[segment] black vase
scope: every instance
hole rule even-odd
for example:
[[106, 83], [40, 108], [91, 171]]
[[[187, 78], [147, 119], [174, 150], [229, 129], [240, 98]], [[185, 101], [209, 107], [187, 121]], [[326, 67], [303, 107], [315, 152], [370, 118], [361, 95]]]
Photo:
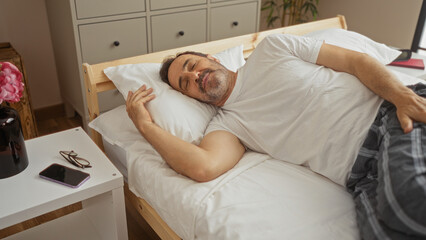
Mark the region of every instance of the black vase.
[[13, 176], [23, 171], [28, 165], [28, 159], [19, 116], [18, 112], [14, 109], [9, 107], [3, 106], [5, 107], [0, 107], [0, 179], [1, 179]]

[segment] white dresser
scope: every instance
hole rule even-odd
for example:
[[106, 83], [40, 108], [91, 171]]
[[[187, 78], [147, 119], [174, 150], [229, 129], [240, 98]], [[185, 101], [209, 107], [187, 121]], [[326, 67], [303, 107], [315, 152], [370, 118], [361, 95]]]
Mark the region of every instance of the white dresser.
[[[61, 92], [62, 97], [66, 107], [67, 115], [71, 116], [75, 111], [82, 116], [84, 124], [87, 127], [88, 115], [86, 107], [85, 91], [81, 65], [85, 62], [92, 64], [122, 58], [214, 40], [251, 33], [258, 31], [259, 24], [261, 0], [98, 0], [46, 0], [46, 4]], [[118, 91], [114, 90], [100, 96], [100, 108], [101, 112], [125, 103]]]

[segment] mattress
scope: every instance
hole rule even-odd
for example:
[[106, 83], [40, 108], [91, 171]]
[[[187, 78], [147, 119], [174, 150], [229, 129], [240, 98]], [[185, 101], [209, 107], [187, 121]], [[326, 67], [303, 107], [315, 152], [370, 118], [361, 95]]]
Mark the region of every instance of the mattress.
[[103, 138], [102, 138], [104, 149], [106, 154], [115, 167], [118, 169], [123, 176], [125, 181], [128, 182], [127, 162], [126, 157], [126, 151], [121, 147], [117, 145], [111, 143]]
[[135, 144], [125, 149], [105, 141], [104, 145], [107, 155], [128, 180], [130, 189], [138, 196], [144, 198], [157, 212], [168, 225], [183, 239], [359, 239], [358, 230], [355, 217], [354, 205], [350, 194], [346, 192], [344, 188], [317, 174], [303, 167], [294, 165], [273, 159], [266, 155], [253, 152], [246, 152], [240, 162], [232, 169], [215, 180], [204, 183], [197, 183], [175, 172], [160, 158], [156, 152], [151, 152]]

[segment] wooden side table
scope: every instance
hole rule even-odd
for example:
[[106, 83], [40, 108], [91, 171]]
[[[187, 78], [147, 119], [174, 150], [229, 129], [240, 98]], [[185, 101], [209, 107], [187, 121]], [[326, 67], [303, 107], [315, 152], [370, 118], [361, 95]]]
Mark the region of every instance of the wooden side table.
[[[124, 183], [122, 175], [89, 137], [81, 127], [25, 141], [30, 165], [22, 172], [10, 178], [0, 179], [0, 190], [1, 194], [0, 203], [0, 230], [46, 213], [81, 201], [83, 209], [10, 236], [4, 239], [11, 240], [38, 239], [49, 240], [72, 240], [76, 239], [105, 240], [124, 240], [128, 239], [123, 187]], [[89, 180], [76, 189], [43, 179], [38, 176], [39, 172], [54, 162], [73, 168], [78, 169], [69, 163], [59, 155], [59, 150], [73, 150], [81, 156], [90, 161], [93, 167], [81, 170], [91, 175]]]
[[11, 103], [10, 106], [19, 112], [23, 133], [24, 139], [29, 139], [37, 137], [38, 133], [34, 116], [33, 111], [30, 100], [30, 96], [27, 77], [22, 59], [15, 49], [12, 47], [10, 43], [0, 43], [0, 62], [10, 62], [17, 66], [18, 69], [22, 72], [23, 76], [23, 83], [25, 84], [25, 88], [22, 97], [20, 101], [16, 103]]

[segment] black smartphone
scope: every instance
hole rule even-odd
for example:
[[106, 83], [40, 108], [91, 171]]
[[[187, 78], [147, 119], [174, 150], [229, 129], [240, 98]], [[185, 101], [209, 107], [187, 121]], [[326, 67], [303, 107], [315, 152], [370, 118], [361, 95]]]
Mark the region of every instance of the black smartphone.
[[39, 173], [40, 177], [51, 181], [65, 185], [69, 187], [76, 188], [83, 184], [86, 181], [90, 178], [90, 174], [77, 170], [58, 164], [54, 163]]
[[405, 61], [410, 59], [412, 54], [411, 50], [407, 49], [400, 49], [401, 53], [394, 61], [395, 62], [401, 61]]

